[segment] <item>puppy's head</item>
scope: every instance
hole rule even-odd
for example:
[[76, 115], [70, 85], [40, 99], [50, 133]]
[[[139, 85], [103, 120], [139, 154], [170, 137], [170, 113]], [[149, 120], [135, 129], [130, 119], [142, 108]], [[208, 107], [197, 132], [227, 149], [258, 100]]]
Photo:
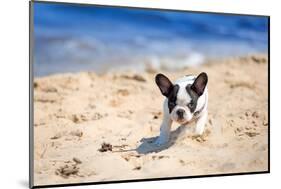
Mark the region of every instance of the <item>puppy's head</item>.
[[158, 86], [162, 94], [167, 98], [169, 113], [172, 120], [177, 122], [181, 124], [187, 123], [192, 120], [193, 117], [198, 105], [197, 102], [201, 95], [203, 94], [208, 81], [208, 77], [206, 73], [202, 72], [196, 78], [192, 84], [188, 84], [184, 83], [173, 84], [165, 75], [161, 74], [157, 74], [155, 78], [156, 83]]

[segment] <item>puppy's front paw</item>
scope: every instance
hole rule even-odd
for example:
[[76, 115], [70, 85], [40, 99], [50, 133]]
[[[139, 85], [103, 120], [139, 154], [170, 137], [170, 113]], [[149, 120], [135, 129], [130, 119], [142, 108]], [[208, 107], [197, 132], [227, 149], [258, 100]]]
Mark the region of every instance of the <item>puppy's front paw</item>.
[[169, 141], [169, 137], [162, 137], [161, 136], [157, 137], [157, 138], [154, 142], [155, 145], [160, 146], [165, 144]]
[[197, 125], [194, 132], [195, 132], [195, 135], [199, 135], [199, 136], [203, 135], [205, 127], [204, 125]]
[[200, 136], [202, 136], [204, 132], [204, 129], [195, 129], [195, 135]]

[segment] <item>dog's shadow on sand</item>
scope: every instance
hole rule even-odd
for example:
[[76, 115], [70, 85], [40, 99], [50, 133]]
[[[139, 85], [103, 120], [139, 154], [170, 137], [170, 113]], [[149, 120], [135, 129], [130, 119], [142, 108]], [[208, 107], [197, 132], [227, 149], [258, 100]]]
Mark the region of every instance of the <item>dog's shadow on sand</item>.
[[159, 152], [164, 150], [170, 147], [175, 144], [175, 143], [182, 135], [186, 131], [188, 127], [182, 125], [170, 133], [170, 140], [165, 144], [159, 146], [154, 143], [158, 136], [154, 137], [146, 138], [142, 138], [140, 142], [142, 143], [136, 148], [136, 151], [140, 154], [146, 154], [154, 152]]

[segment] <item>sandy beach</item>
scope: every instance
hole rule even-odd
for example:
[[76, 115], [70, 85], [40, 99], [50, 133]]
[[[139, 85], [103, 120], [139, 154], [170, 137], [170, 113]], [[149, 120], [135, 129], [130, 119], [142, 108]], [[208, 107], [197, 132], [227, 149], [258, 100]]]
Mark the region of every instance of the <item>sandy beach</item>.
[[[34, 78], [34, 185], [42, 185], [138, 179], [229, 173], [264, 171], [268, 170], [268, 64], [267, 55], [254, 55], [252, 56], [231, 58], [209, 61], [205, 64], [195, 67], [183, 69], [179, 71], [151, 70], [142, 73], [119, 71], [101, 74], [90, 72], [59, 74], [38, 78]], [[193, 124], [186, 128], [174, 123], [172, 127], [172, 138], [168, 145], [162, 149], [154, 150], [149, 147], [149, 142], [159, 135], [159, 131], [162, 118], [162, 103], [164, 99], [154, 81], [155, 75], [160, 72], [174, 80], [187, 74], [198, 74], [203, 71], [209, 75], [208, 89], [209, 93], [209, 115], [205, 133], [200, 137], [195, 137], [191, 131]]]

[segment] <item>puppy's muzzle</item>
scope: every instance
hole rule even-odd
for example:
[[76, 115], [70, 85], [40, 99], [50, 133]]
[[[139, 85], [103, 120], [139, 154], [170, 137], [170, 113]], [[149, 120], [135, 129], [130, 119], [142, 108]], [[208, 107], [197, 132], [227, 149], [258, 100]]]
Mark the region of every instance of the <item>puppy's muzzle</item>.
[[178, 109], [176, 113], [177, 113], [178, 119], [178, 120], [182, 120], [184, 117], [184, 113], [186, 112], [182, 109]]

